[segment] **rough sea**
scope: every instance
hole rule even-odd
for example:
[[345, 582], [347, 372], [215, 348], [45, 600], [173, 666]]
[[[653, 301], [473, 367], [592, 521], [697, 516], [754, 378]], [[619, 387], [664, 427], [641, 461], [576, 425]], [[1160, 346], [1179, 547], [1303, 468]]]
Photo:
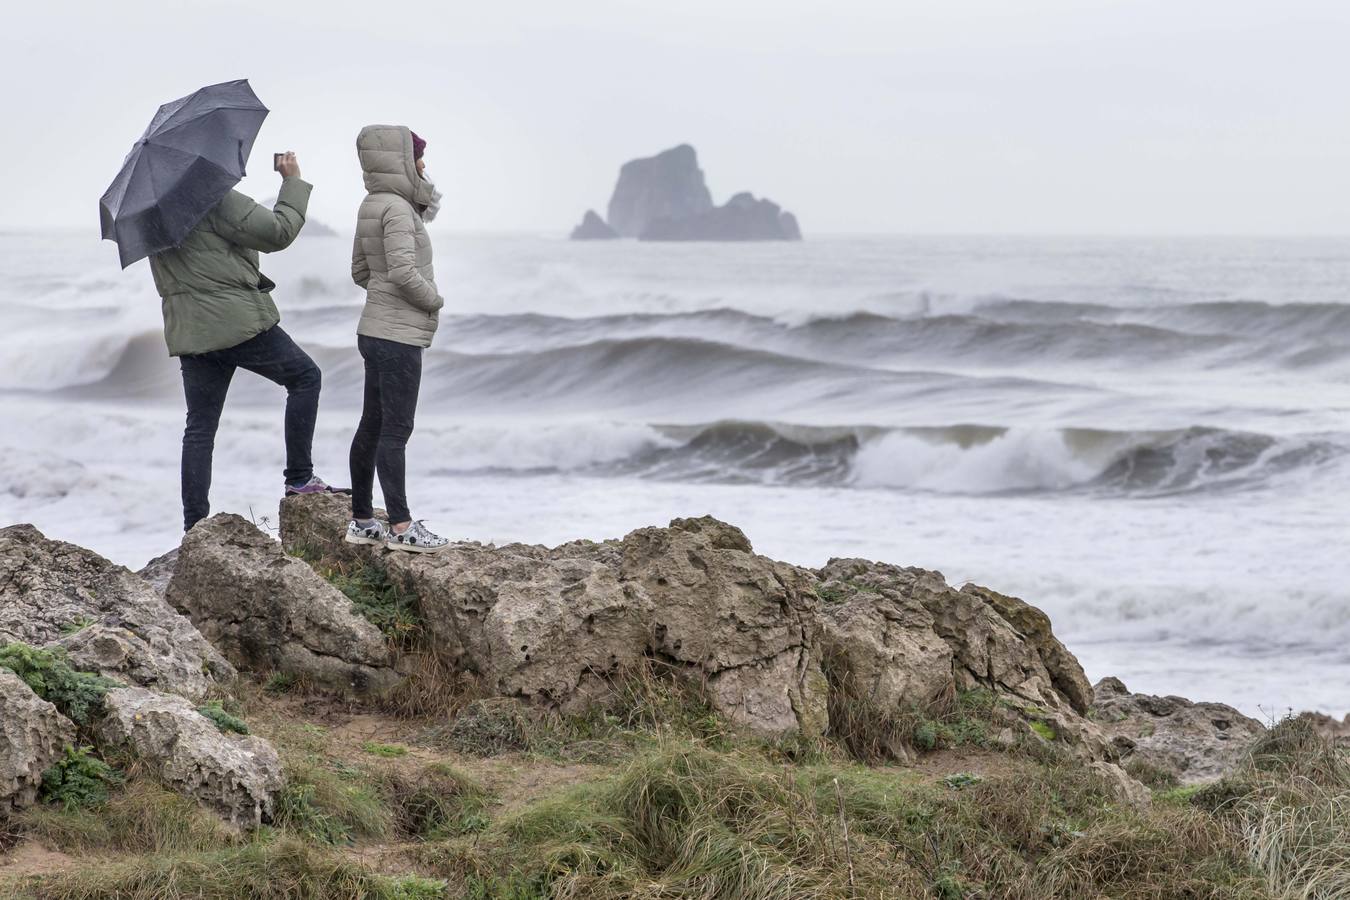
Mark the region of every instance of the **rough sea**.
[[[955, 585], [973, 580], [1040, 605], [1093, 679], [1116, 674], [1133, 690], [1228, 702], [1264, 720], [1295, 709], [1350, 711], [1350, 243], [1344, 240], [827, 237], [789, 245], [572, 243], [552, 237], [433, 234], [446, 313], [425, 365], [417, 427], [408, 452], [412, 513], [452, 539], [543, 542], [619, 536], [632, 528], [707, 512], [743, 527], [759, 552], [808, 566], [849, 555], [938, 569]], [[181, 382], [161, 338], [159, 304], [145, 262], [119, 272], [114, 247], [87, 233], [0, 234], [0, 524], [31, 521], [50, 536], [86, 545], [134, 569], [179, 539], [178, 457], [183, 417]], [[363, 295], [348, 279], [349, 240], [314, 236], [264, 261], [286, 328], [325, 370], [315, 455], [320, 476], [346, 485], [346, 453], [359, 412], [361, 368], [353, 334]], [[216, 446], [213, 509], [240, 512], [274, 529], [283, 462], [281, 389], [243, 372], [236, 376]]]

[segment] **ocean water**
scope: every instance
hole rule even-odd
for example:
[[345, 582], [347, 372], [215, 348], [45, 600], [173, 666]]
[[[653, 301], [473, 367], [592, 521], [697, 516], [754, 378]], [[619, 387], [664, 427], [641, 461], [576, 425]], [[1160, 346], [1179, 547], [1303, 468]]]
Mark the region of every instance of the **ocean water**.
[[[1092, 678], [1117, 674], [1133, 689], [1225, 701], [1263, 718], [1306, 707], [1344, 715], [1350, 700], [1350, 242], [1331, 240], [824, 237], [793, 245], [668, 245], [568, 242], [550, 237], [435, 234], [438, 277], [449, 304], [425, 364], [418, 423], [408, 454], [413, 513], [452, 538], [555, 543], [579, 537], [606, 538], [677, 516], [713, 514], [744, 527], [759, 552], [809, 566], [852, 555], [940, 569], [954, 585], [972, 579], [1043, 607]], [[0, 248], [0, 523], [27, 522], [135, 568], [177, 543], [180, 524], [177, 472], [183, 414], [180, 379], [162, 344], [158, 302], [145, 263], [119, 272], [113, 247], [86, 233], [7, 234]], [[352, 336], [363, 296], [348, 280], [348, 241], [312, 237], [265, 261], [287, 329], [325, 369], [315, 464], [331, 483], [346, 483], [346, 452], [359, 410], [361, 369]], [[236, 378], [217, 441], [213, 504], [274, 528], [283, 456], [280, 389], [243, 372]]]

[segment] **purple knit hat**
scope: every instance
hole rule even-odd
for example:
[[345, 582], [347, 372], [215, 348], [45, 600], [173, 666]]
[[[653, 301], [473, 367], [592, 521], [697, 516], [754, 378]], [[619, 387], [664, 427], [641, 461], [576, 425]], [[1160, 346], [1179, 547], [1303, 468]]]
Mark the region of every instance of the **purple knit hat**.
[[413, 143], [413, 154], [415, 160], [419, 160], [423, 157], [427, 142], [415, 133], [410, 131]]

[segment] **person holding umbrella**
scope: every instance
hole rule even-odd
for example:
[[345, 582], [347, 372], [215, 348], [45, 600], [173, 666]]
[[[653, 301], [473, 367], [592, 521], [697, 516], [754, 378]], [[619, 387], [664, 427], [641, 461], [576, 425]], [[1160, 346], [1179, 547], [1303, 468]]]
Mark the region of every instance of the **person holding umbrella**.
[[228, 389], [237, 368], [248, 370], [286, 387], [284, 492], [307, 493], [333, 490], [314, 474], [311, 454], [321, 383], [320, 369], [279, 325], [280, 316], [270, 294], [275, 285], [259, 270], [259, 253], [277, 252], [291, 245], [304, 225], [311, 185], [303, 180], [295, 153], [279, 155], [275, 167], [283, 179], [275, 209], [268, 210], [235, 189], [266, 111], [245, 80], [209, 86], [161, 108], [100, 203], [104, 237], [117, 240], [123, 268], [147, 255], [162, 307], [168, 352], [180, 359], [187, 412], [182, 451], [181, 488], [185, 531], [208, 515], [214, 439]]

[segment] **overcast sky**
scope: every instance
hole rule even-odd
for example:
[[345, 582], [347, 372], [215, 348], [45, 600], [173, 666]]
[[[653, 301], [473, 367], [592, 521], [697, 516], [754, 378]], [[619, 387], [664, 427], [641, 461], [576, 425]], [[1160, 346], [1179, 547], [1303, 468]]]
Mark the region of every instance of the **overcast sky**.
[[198, 2], [39, 0], [8, 4], [0, 34], [0, 72], [5, 86], [0, 227], [97, 225], [97, 201], [158, 105], [207, 84], [246, 76], [270, 110], [242, 188], [261, 200], [275, 192], [270, 151], [294, 148], [315, 191], [311, 214], [346, 230], [362, 194], [353, 143], [358, 128], [372, 122], [407, 124], [427, 139], [429, 169], [448, 198], [444, 219], [453, 229], [566, 231], [588, 206], [603, 211], [621, 162], [683, 142], [694, 143], [717, 203], [743, 189], [766, 195], [797, 213], [806, 233], [846, 232], [1350, 234], [1350, 1], [1318, 0], [898, 0], [816, 2], [743, 0], [483, 2]]

